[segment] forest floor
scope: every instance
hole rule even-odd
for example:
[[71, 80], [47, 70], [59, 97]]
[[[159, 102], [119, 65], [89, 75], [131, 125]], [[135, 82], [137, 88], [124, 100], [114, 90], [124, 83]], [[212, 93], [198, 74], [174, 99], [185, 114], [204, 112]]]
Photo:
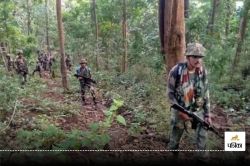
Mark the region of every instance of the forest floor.
[[[89, 163], [100, 160], [121, 160], [125, 162], [136, 161], [162, 161], [171, 157], [173, 153], [167, 151], [168, 138], [159, 134], [153, 129], [147, 126], [141, 126], [145, 129], [139, 135], [135, 136], [130, 135], [127, 127], [120, 125], [117, 123], [113, 123], [108, 132], [111, 138], [111, 140], [106, 148], [109, 151], [102, 152], [91, 152], [87, 151], [77, 152], [61, 152], [68, 155], [69, 160], [76, 161], [84, 160], [84, 162]], [[49, 123], [53, 124], [66, 132], [74, 129], [83, 130], [88, 130], [88, 127], [91, 123], [103, 121], [105, 117], [105, 112], [111, 105], [110, 99], [104, 98], [102, 94], [97, 94], [97, 104], [94, 105], [89, 94], [84, 106], [79, 99], [79, 95], [69, 94], [67, 98], [62, 92], [55, 90], [61, 87], [61, 80], [57, 79], [50, 79], [48, 75], [44, 74], [43, 81], [47, 85], [48, 89], [39, 94], [41, 97], [52, 102], [69, 104], [74, 103], [80, 106], [80, 110], [76, 113], [63, 115], [58, 112], [59, 110], [50, 109], [45, 112], [49, 119]], [[26, 107], [25, 111], [18, 111], [13, 119], [4, 141], [11, 147], [15, 146], [16, 134], [19, 129], [32, 129], [34, 119], [44, 114], [43, 108], [35, 99], [23, 98], [22, 103]], [[244, 114], [237, 112], [225, 112], [225, 110], [218, 106], [212, 106], [212, 120], [215, 127], [221, 131], [236, 129], [244, 130], [248, 134], [250, 133], [250, 129], [246, 123], [249, 119], [249, 114]], [[209, 137], [212, 142], [210, 142], [211, 146], [214, 150], [224, 150], [224, 140], [209, 132]], [[183, 139], [181, 140], [180, 149], [189, 150], [194, 150], [195, 148], [191, 142], [191, 138], [193, 131], [189, 133], [184, 133]], [[10, 155], [9, 160], [16, 158], [17, 156], [28, 161], [33, 159], [26, 156], [32, 155], [28, 152], [20, 152]], [[192, 159], [196, 152], [190, 151], [180, 152], [180, 159], [184, 160], [188, 160]], [[126, 119], [127, 125], [134, 119], [132, 114], [127, 113], [125, 109], [121, 108], [118, 112]], [[222, 157], [217, 153], [223, 153], [227, 156], [235, 158], [237, 156], [224, 152], [210, 152], [210, 159], [215, 160]], [[250, 159], [248, 150], [244, 154], [244, 159]], [[247, 143], [247, 150], [249, 147], [249, 139], [246, 139]], [[113, 150], [132, 150], [130, 151], [111, 151]], [[46, 157], [52, 160], [49, 153]], [[249, 138], [249, 134], [245, 137]]]

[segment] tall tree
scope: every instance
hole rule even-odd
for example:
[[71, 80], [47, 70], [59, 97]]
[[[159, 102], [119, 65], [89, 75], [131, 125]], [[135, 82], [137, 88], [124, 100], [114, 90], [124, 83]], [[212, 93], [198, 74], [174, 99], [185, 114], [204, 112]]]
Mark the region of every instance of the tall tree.
[[57, 0], [56, 3], [57, 18], [58, 28], [58, 33], [60, 46], [61, 62], [61, 67], [62, 83], [63, 87], [66, 92], [69, 88], [68, 89], [67, 73], [65, 61], [65, 57], [64, 44], [64, 33], [62, 21], [61, 6], [61, 0]]
[[7, 39], [8, 37], [8, 23], [7, 25], [9, 17], [8, 5], [8, 1], [4, 1], [3, 4], [3, 6], [2, 13], [1, 13], [3, 17], [3, 19], [1, 19], [2, 24], [3, 22], [4, 36], [5, 34]]
[[32, 32], [31, 23], [31, 14], [32, 6], [30, 0], [26, 0], [27, 10], [27, 33], [29, 36]]
[[225, 23], [225, 36], [227, 37], [229, 33], [231, 15], [232, 15], [232, 6], [231, 8], [232, 1], [231, 0], [227, 0], [225, 3], [225, 10], [226, 14]]
[[45, 29], [46, 33], [46, 41], [47, 51], [51, 54], [50, 46], [49, 37], [49, 21], [48, 14], [49, 16], [48, 4], [48, 0], [45, 0], [45, 17], [46, 31]]
[[185, 43], [185, 34], [184, 13], [184, 0], [160, 0], [160, 1], [159, 5], [165, 5], [163, 6], [159, 6], [159, 10], [160, 9], [159, 13], [161, 13], [160, 19], [160, 30], [160, 34], [163, 46], [163, 51], [165, 55], [165, 58], [166, 70], [168, 74], [170, 70], [176, 63], [181, 62], [184, 60]]
[[126, 0], [123, 0], [123, 6], [122, 4], [123, 11], [122, 9], [123, 13], [122, 26], [123, 42], [123, 51], [122, 66], [122, 72], [126, 72], [128, 68], [128, 55], [127, 51], [128, 53], [127, 48], [127, 5]]
[[233, 61], [233, 65], [232, 68], [234, 72], [237, 67], [240, 60], [240, 57], [242, 49], [242, 45], [244, 41], [247, 25], [248, 21], [250, 6], [250, 2], [249, 0], [245, 0], [244, 5], [242, 17], [240, 21], [238, 36], [238, 38], [236, 46], [236, 53]]
[[211, 12], [207, 28], [207, 33], [213, 34], [214, 28], [215, 18], [217, 11], [220, 1], [221, 0], [213, 0]]
[[98, 43], [99, 41], [98, 37], [99, 39], [98, 33], [99, 35], [98, 23], [96, 11], [96, 0], [92, 0], [92, 4], [93, 10], [92, 9], [93, 13], [93, 20], [95, 28], [95, 37], [96, 47], [95, 52], [94, 50], [96, 60], [95, 61], [96, 71], [100, 70], [99, 69], [99, 57], [98, 59], [99, 53], [99, 47]]
[[189, 18], [189, 0], [184, 0], [184, 14], [185, 18]]
[[164, 22], [165, 12], [164, 14], [165, 10], [165, 0], [159, 0], [158, 3], [158, 9], [159, 27], [160, 38], [161, 46], [161, 53], [164, 54], [165, 54], [164, 49], [164, 24], [165, 26]]
[[[189, 0], [184, 0], [184, 15], [187, 20], [189, 17]], [[186, 42], [188, 43], [190, 40], [190, 34], [188, 30], [186, 30]]]

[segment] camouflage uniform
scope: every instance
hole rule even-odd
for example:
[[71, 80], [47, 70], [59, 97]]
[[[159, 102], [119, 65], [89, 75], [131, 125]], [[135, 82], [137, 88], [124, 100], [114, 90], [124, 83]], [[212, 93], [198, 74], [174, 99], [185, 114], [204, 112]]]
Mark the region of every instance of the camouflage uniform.
[[[196, 68], [194, 74], [189, 74], [187, 66], [187, 62], [183, 63], [180, 63], [174, 66], [171, 70], [169, 74], [168, 81], [168, 96], [171, 103], [177, 103], [185, 108], [194, 112], [202, 118], [209, 117], [210, 108], [209, 97], [208, 83], [207, 78], [207, 73], [203, 65], [201, 68]], [[178, 111], [171, 108], [171, 126], [169, 147], [171, 150], [175, 150], [179, 148], [179, 143], [186, 125], [186, 123], [179, 116]], [[200, 124], [195, 124], [193, 121], [192, 128], [195, 129], [195, 141], [197, 149], [204, 150], [206, 149], [206, 142], [207, 134], [206, 130], [202, 128]], [[190, 55], [203, 57], [205, 49], [201, 44], [197, 43], [192, 43], [187, 46], [186, 56], [190, 56]], [[202, 156], [205, 154], [197, 154]]]
[[13, 68], [14, 70], [14, 62], [10, 55], [8, 54], [6, 55], [7, 61], [7, 67], [8, 71], [12, 71]]
[[48, 68], [48, 58], [47, 54], [43, 54], [43, 58], [42, 62], [44, 71], [47, 71], [48, 70], [47, 66]]
[[39, 52], [38, 56], [38, 60], [42, 65], [43, 63], [43, 53]]
[[66, 58], [65, 62], [66, 64], [67, 69], [71, 71], [72, 63], [71, 65], [71, 60], [69, 56], [69, 54]]
[[[82, 67], [81, 66], [76, 70], [76, 74], [80, 76], [85, 77], [86, 78], [81, 79], [79, 79], [81, 90], [81, 94], [82, 100], [85, 104], [85, 94], [86, 90], [90, 90], [91, 96], [92, 94], [93, 101], [96, 105], [96, 99], [94, 89], [91, 84], [91, 83], [88, 79], [84, 79], [87, 78], [91, 78], [91, 73], [90, 68], [86, 67], [88, 66]], [[83, 61], [82, 59], [80, 63], [84, 63], [87, 64], [87, 61], [84, 59]]]
[[27, 81], [28, 68], [27, 65], [26, 61], [22, 55], [22, 51], [19, 51], [18, 54], [18, 56], [15, 61], [16, 69], [17, 72], [20, 76], [21, 81], [22, 79], [21, 84], [25, 84]]
[[53, 73], [55, 71], [52, 71], [52, 67], [55, 62], [55, 58], [54, 57], [50, 55], [49, 58], [48, 68], [50, 73]]
[[39, 61], [38, 60], [35, 68], [35, 69], [32, 74], [33, 75], [36, 73], [34, 72], [39, 72], [40, 79], [42, 76], [42, 63]]

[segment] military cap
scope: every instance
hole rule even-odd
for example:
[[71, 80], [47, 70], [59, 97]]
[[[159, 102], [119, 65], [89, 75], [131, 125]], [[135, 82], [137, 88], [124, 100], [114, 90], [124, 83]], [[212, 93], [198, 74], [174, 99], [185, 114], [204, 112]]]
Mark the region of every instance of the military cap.
[[189, 43], [187, 46], [185, 56], [197, 56], [204, 57], [205, 55], [205, 50], [206, 50], [203, 46], [202, 44], [198, 43]]
[[81, 59], [80, 62], [80, 64], [87, 64], [87, 60], [85, 59]]

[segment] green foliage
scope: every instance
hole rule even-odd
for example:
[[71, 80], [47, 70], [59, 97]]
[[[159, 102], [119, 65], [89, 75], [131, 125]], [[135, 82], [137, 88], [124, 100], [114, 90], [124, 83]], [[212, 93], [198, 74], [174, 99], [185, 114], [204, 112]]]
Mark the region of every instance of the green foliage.
[[67, 134], [67, 135], [66, 139], [63, 140], [59, 143], [54, 146], [53, 149], [59, 149], [63, 150], [72, 149], [80, 149], [82, 147], [83, 143], [83, 132], [78, 130], [73, 130], [71, 133]]
[[116, 117], [118, 122], [123, 124], [124, 126], [126, 123], [126, 122], [124, 118], [120, 115], [117, 116], [117, 112], [116, 111], [122, 106], [123, 106], [124, 101], [123, 101], [120, 99], [113, 99], [113, 102], [110, 108], [105, 112], [105, 116], [106, 116], [103, 123], [102, 121], [101, 124], [102, 128], [100, 129], [102, 133], [108, 132], [107, 131], [111, 126], [113, 122], [115, 117]]
[[[47, 149], [64, 150], [75, 150], [80, 149], [86, 147], [93, 149], [102, 149], [110, 140], [110, 136], [106, 133], [99, 133], [97, 129], [98, 129], [98, 124], [92, 124], [92, 125], [89, 131], [87, 131], [73, 130], [69, 132], [65, 132], [62, 130], [52, 125], [40, 130], [35, 130], [31, 131], [23, 130], [18, 131], [17, 136], [17, 141], [19, 148], [24, 149], [42, 149], [49, 150]], [[96, 126], [96, 128], [94, 127], [92, 126]]]
[[84, 137], [83, 146], [88, 147], [92, 149], [103, 149], [106, 144], [109, 143], [110, 139], [110, 136], [106, 133], [99, 133], [94, 130], [92, 131], [93, 130], [89, 131], [88, 131], [84, 133]]
[[[245, 80], [242, 79], [241, 76], [239, 76], [235, 78], [237, 80], [232, 80], [231, 82], [227, 80], [222, 80], [215, 84], [211, 83], [210, 89], [211, 91], [211, 95], [212, 101], [216, 101], [216, 103], [228, 108], [233, 108], [237, 110], [246, 109], [247, 106], [249, 102], [248, 98], [250, 90], [249, 91], [250, 87], [249, 88], [248, 83], [249, 79]], [[227, 78], [230, 80], [229, 75]]]
[[116, 118], [117, 121], [125, 126], [126, 126], [126, 122], [124, 118], [125, 117], [123, 117], [120, 115], [119, 114]]
[[19, 145], [21, 149], [52, 149], [53, 145], [57, 144], [58, 143], [65, 138], [65, 135], [63, 131], [59, 129], [52, 125], [51, 125], [46, 128], [46, 129], [41, 131], [39, 130], [30, 131], [20, 130], [17, 134], [17, 138]]
[[4, 68], [1, 68], [0, 75], [0, 92], [1, 90], [0, 96], [0, 100], [1, 104], [0, 108], [0, 112], [4, 112], [13, 111], [14, 107], [15, 104], [14, 104], [20, 95], [22, 95], [22, 90], [19, 85], [18, 79], [10, 76], [6, 73], [1, 70]]

